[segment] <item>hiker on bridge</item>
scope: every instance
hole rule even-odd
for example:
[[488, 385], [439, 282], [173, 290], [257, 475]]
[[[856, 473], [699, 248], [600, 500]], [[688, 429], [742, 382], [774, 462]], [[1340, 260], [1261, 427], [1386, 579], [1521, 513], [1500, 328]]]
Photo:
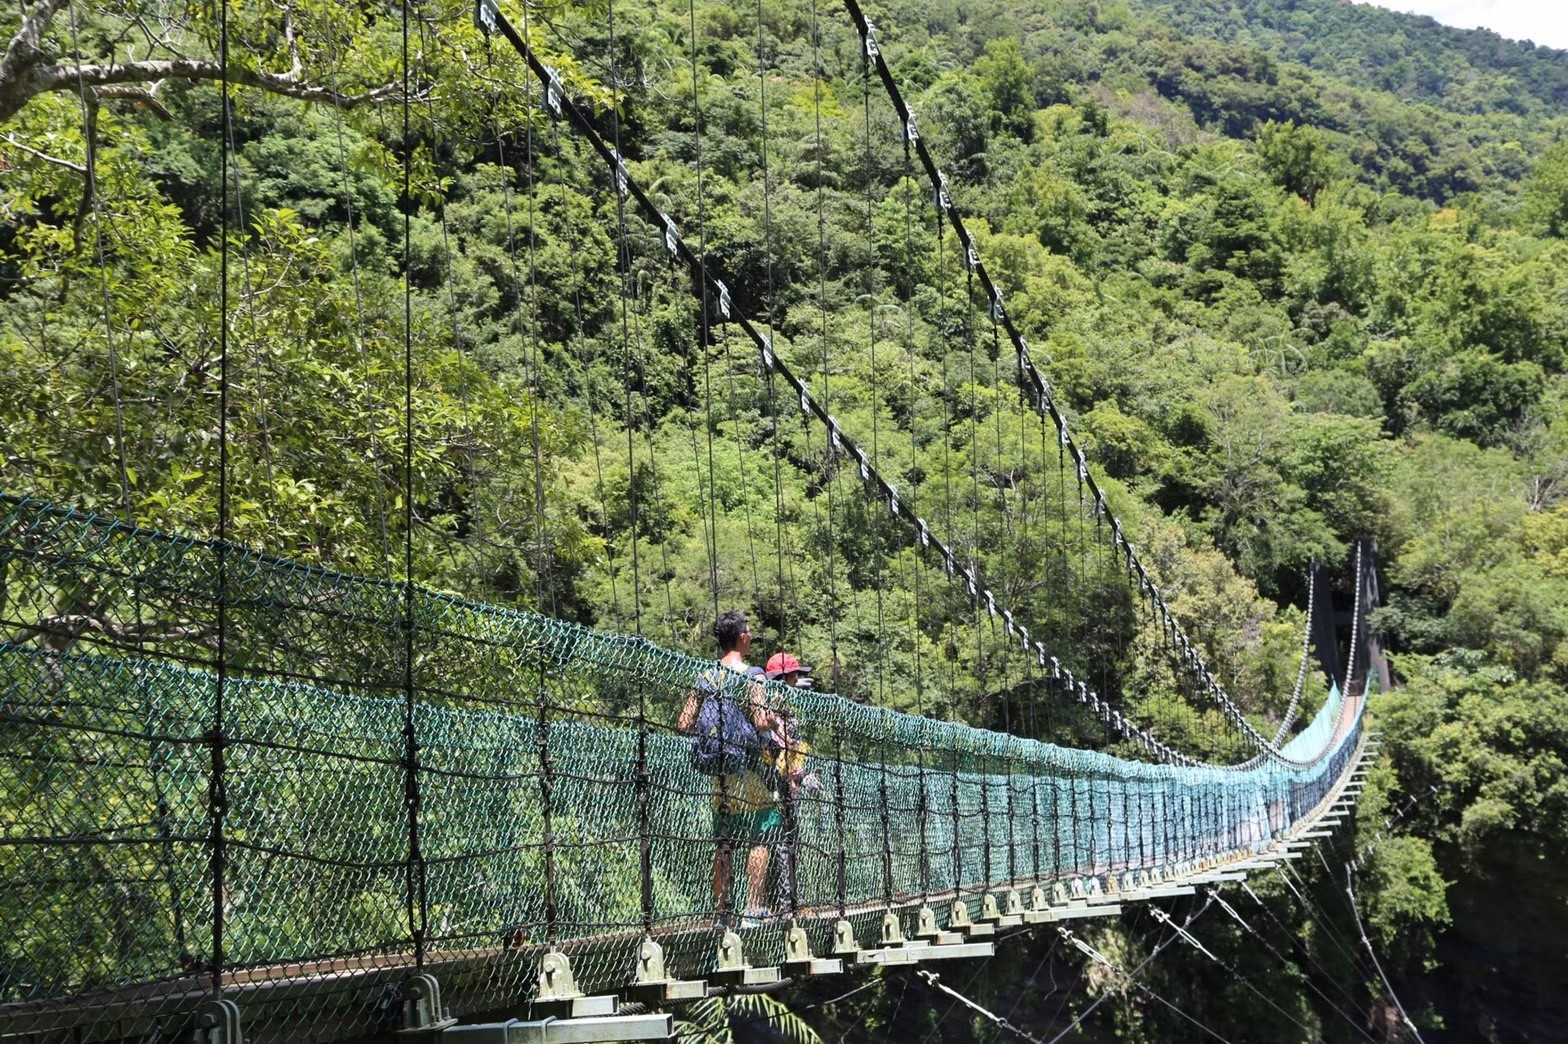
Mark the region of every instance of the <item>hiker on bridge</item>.
[[763, 750], [779, 723], [768, 706], [761, 680], [762, 671], [746, 663], [753, 638], [744, 612], [731, 610], [718, 615], [714, 631], [721, 653], [717, 666], [698, 675], [678, 718], [678, 730], [692, 735], [692, 767], [714, 779], [712, 832], [717, 844], [713, 864], [713, 889], [716, 912], [722, 920], [729, 914], [735, 848], [749, 845], [746, 861], [747, 903], [740, 922], [744, 928], [759, 925], [771, 916], [763, 898], [770, 859], [769, 843], [778, 836], [783, 823], [776, 799], [769, 753]]
[[[807, 760], [809, 746], [800, 734], [798, 718], [787, 699], [780, 697], [773, 702], [773, 710], [776, 726], [773, 736], [774, 751], [772, 760], [777, 776], [779, 808], [783, 814], [784, 828], [776, 859], [777, 871], [776, 892], [778, 909], [782, 915], [793, 915], [798, 872], [797, 851], [802, 795], [820, 790], [821, 783], [816, 774], [808, 771]], [[767, 679], [793, 689], [810, 688], [811, 668], [803, 665], [795, 654], [780, 651], [769, 658], [764, 671]]]

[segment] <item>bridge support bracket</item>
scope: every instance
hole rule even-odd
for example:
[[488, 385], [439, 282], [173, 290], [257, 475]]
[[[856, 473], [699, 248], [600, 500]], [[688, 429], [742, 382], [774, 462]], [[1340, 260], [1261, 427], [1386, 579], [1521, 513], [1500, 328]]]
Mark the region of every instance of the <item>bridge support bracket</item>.
[[643, 1040], [669, 1040], [674, 1033], [674, 1017], [669, 1014], [647, 1014], [643, 1015], [565, 1019], [550, 1017], [528, 1021], [512, 1019], [506, 1022], [457, 1026], [445, 1031], [442, 1038], [454, 1044], [588, 1044]]
[[862, 951], [856, 956], [856, 964], [866, 966], [906, 966], [934, 960], [972, 958], [994, 956], [995, 942], [970, 942], [934, 945], [925, 943], [914, 943]]
[[1110, 903], [1098, 903], [1054, 909], [1052, 920], [1063, 920], [1092, 917], [1118, 916], [1122, 911], [1122, 907], [1118, 904]]
[[833, 932], [834, 940], [832, 952], [835, 957], [853, 961], [860, 949], [852, 924], [846, 919], [841, 919], [835, 922]]
[[540, 1018], [577, 1019], [614, 1016], [618, 1010], [619, 998], [613, 995], [587, 996], [576, 988], [569, 960], [564, 954], [553, 950], [541, 958], [537, 992], [529, 1013]]
[[196, 1011], [194, 1022], [194, 1044], [244, 1044], [239, 1009], [234, 1001], [227, 999], [205, 1001]]
[[785, 969], [793, 975], [822, 975], [843, 973], [843, 961], [839, 959], [814, 957], [806, 931], [792, 920], [785, 932]]
[[[1003, 912], [994, 893], [986, 892], [982, 897], [981, 913], [978, 920], [992, 927], [993, 932], [996, 927], [1009, 927], [1018, 925], [1022, 923], [1022, 917], [1018, 915], [1007, 914]], [[1008, 905], [1012, 906], [1016, 899], [1008, 899]]]
[[717, 945], [717, 965], [713, 975], [714, 979], [722, 984], [751, 986], [772, 984], [779, 981], [781, 977], [779, 969], [775, 967], [753, 967], [746, 962], [740, 936], [732, 930], [725, 930]]
[[995, 925], [984, 921], [976, 921], [971, 919], [967, 902], [961, 899], [955, 899], [950, 907], [949, 918], [949, 929], [954, 932], [961, 932], [971, 938], [995, 935]]
[[1035, 885], [1030, 891], [1030, 895], [1028, 908], [1024, 910], [1022, 916], [1024, 923], [1031, 924], [1038, 924], [1047, 923], [1054, 919], [1054, 915], [1044, 889]]
[[400, 1039], [420, 1038], [437, 1033], [457, 1024], [458, 1020], [447, 1016], [443, 1008], [439, 983], [430, 973], [416, 973], [410, 975], [403, 983], [402, 1027], [396, 1033]]
[[700, 999], [706, 996], [706, 982], [702, 980], [679, 980], [670, 978], [667, 972], [662, 947], [650, 937], [645, 937], [639, 948], [630, 992], [636, 997], [662, 1003]]
[[1147, 889], [1140, 885], [1133, 873], [1128, 871], [1118, 877], [1114, 875], [1107, 878], [1110, 886], [1107, 890], [1107, 898], [1111, 901], [1135, 901], [1144, 899], [1148, 897]]
[[917, 926], [914, 933], [915, 939], [929, 945], [936, 946], [954, 945], [963, 942], [964, 937], [961, 933], [943, 930], [937, 925], [935, 911], [928, 905], [922, 905], [917, 914]]

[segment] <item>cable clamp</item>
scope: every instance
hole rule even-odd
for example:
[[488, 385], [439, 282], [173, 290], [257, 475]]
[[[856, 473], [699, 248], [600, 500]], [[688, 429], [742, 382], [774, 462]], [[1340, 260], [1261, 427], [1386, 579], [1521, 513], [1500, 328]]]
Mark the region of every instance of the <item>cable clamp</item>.
[[496, 0], [476, 0], [474, 15], [475, 25], [487, 36], [492, 35], [498, 28], [498, 8]]
[[[1000, 323], [1004, 321], [1006, 317], [1005, 309], [1003, 303], [1001, 290], [997, 288], [993, 290], [990, 305], [990, 316], [993, 322]], [[1020, 338], [1019, 357], [1019, 365], [1022, 366], [1022, 356], [1023, 348]]]
[[926, 520], [923, 518], [917, 518], [917, 533], [919, 542], [922, 547], [929, 547], [930, 543], [930, 532]]
[[984, 597], [989, 615], [993, 617], [997, 616], [997, 610], [994, 595], [992, 591], [988, 589], [984, 592]]
[[964, 262], [967, 268], [972, 271], [980, 269], [980, 259], [977, 247], [972, 243], [967, 246], [964, 256]]
[[664, 245], [668, 253], [675, 257], [678, 253], [680, 238], [674, 218], [667, 214], [663, 216], [664, 232]]
[[762, 360], [765, 368], [771, 371], [775, 368], [776, 362], [772, 347], [771, 342], [767, 336], [759, 334], [759, 338], [761, 342], [761, 350]]
[[[801, 409], [803, 413], [810, 414], [812, 404], [809, 392], [805, 387], [800, 388], [799, 403]], [[836, 432], [836, 428], [830, 426], [830, 431]]]
[[900, 501], [898, 492], [895, 487], [888, 485], [889, 495], [889, 509], [892, 514], [897, 515], [900, 511]]
[[547, 107], [556, 117], [562, 116], [562, 108], [565, 91], [558, 74], [553, 67], [546, 65], [544, 69], [546, 76], [546, 92], [545, 99]]
[[916, 116], [913, 109], [908, 109], [906, 119], [904, 125], [904, 137], [906, 142], [911, 143], [918, 141], [920, 138], [920, 133], [916, 121]]
[[856, 446], [853, 451], [859, 466], [859, 471], [862, 481], [869, 481], [870, 477], [870, 468], [868, 460], [863, 450]]
[[866, 18], [864, 31], [862, 35], [863, 55], [866, 60], [874, 60], [881, 54], [876, 39], [874, 24]]
[[233, 1000], [224, 998], [205, 1002], [197, 1009], [192, 1038], [198, 1044], [244, 1044], [240, 1010]]
[[613, 173], [616, 191], [619, 196], [624, 197], [629, 193], [630, 181], [630, 176], [623, 157], [615, 150], [611, 150]]
[[718, 305], [721, 316], [727, 320], [731, 318], [731, 300], [730, 291], [722, 280], [714, 279], [719, 298]]
[[947, 177], [944, 173], [938, 172], [938, 187], [936, 193], [936, 205], [941, 212], [947, 213], [953, 209], [953, 204]]

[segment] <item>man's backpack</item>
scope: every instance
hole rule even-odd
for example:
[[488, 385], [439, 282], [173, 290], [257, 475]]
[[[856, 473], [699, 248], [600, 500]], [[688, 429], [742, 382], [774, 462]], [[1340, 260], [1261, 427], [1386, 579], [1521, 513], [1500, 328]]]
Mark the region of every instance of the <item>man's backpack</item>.
[[701, 674], [694, 683], [701, 697], [694, 727], [690, 756], [693, 769], [708, 776], [737, 775], [754, 767], [759, 759], [761, 742], [757, 731], [745, 709], [751, 702], [750, 686], [754, 683], [751, 674], [743, 675], [723, 667]]

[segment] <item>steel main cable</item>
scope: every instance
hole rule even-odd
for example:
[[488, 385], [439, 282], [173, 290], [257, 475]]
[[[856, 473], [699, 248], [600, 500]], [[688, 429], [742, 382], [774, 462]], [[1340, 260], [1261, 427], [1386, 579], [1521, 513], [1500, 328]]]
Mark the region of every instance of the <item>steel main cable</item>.
[[1153, 912], [1157, 919], [1172, 926], [1184, 940], [1228, 973], [1277, 1012], [1298, 1027], [1310, 1038], [1313, 1034], [1311, 1029], [1256, 987], [1247, 977], [1206, 947], [1184, 927], [1176, 926], [1158, 907], [1154, 907]]
[[[1102, 1004], [1111, 997], [1111, 993], [1103, 992], [1096, 998], [1063, 1029], [1054, 1036], [1047, 1044], [1055, 1044], [1075, 1030]], [[1178, 937], [1172, 931], [1150, 951], [1129, 974], [1134, 978]], [[1190, 911], [1183, 926], [1193, 924], [1209, 906], [1205, 905]], [[1070, 997], [1065, 996], [1057, 1007], [1047, 1025], [1055, 1022], [1061, 1015], [1069, 1001]], [[1081, 963], [1073, 984], [1073, 989], [1083, 980], [1085, 967]], [[1058, 940], [1066, 937], [1058, 933]]]
[[[1291, 962], [1272, 945], [1262, 934], [1257, 931], [1214, 889], [1207, 890], [1233, 920], [1246, 932], [1258, 940], [1279, 963], [1281, 967], [1289, 967]], [[1307, 976], [1304, 975], [1304, 981], [1330, 1008], [1372, 1044], [1376, 1044], [1375, 1040], [1345, 1011]]]
[[856, 0], [843, 0], [860, 36], [862, 50], [874, 63], [885, 88], [926, 171], [940, 210], [944, 211], [958, 236], [969, 275], [979, 278], [993, 312], [1007, 332], [1014, 348], [1028, 401], [1056, 423], [1064, 445], [1071, 448], [1082, 480], [1091, 490], [1097, 509], [1112, 519], [1113, 549], [1125, 553], [1129, 575], [1136, 578], [1140, 591], [1150, 591], [1161, 617], [1176, 634], [1183, 658], [1227, 716], [1266, 756], [1283, 757], [1245, 718], [1206, 665], [1196, 644], [1188, 638], [1120, 527], [1120, 521], [1111, 513], [1103, 492], [1088, 470], [1083, 450], [1071, 436], [1064, 414], [1057, 407], [1048, 381], [1034, 364], [1026, 342], [1013, 324], [999, 290], [985, 268], [975, 242], [953, 202], [947, 178], [939, 171], [917, 128], [912, 108], [906, 103], [881, 50], [873, 27]]
[[[1003, 617], [1006, 633], [1035, 655], [1040, 666], [1051, 666], [1052, 677], [1119, 730], [1138, 738], [1143, 747], [1169, 762], [1190, 767], [1215, 767], [1188, 757], [1162, 744], [1117, 711], [1102, 710], [1102, 699], [1046, 650], [1042, 642], [1030, 639], [1028, 628], [1016, 623], [1011, 609], [996, 609], [995, 594], [986, 588], [977, 570], [960, 565], [952, 548], [931, 532], [924, 519], [917, 517], [900, 498], [897, 489], [872, 467], [867, 453], [844, 431], [825, 405], [812, 397], [809, 388], [775, 352], [771, 341], [762, 335], [744, 314], [732, 307], [732, 318], [761, 351], [764, 365], [776, 372], [798, 394], [802, 413], [815, 417], [828, 428], [830, 444], [855, 461], [863, 482], [874, 489], [888, 511], [915, 528], [918, 545], [938, 555], [947, 574], [963, 580], [974, 606]], [[727, 285], [715, 277], [681, 237], [674, 219], [657, 207], [630, 173], [618, 152], [605, 143], [589, 119], [569, 97], [557, 75], [544, 63], [494, 4], [495, 0], [482, 0], [480, 11], [481, 24], [501, 33], [540, 77], [548, 83], [547, 94], [553, 114], [570, 119], [615, 173], [618, 187], [637, 201], [661, 231], [666, 252], [685, 261], [698, 281], [713, 288], [723, 301], [729, 297]]]
[[954, 998], [958, 1002], [994, 1024], [999, 1028], [1031, 1044], [1044, 1044], [1044, 1042], [1011, 1023], [1008, 1018], [996, 1014], [965, 995], [942, 982], [938, 973], [921, 967], [916, 973], [930, 985]]
[[[1334, 984], [1347, 1003], [1353, 1007], [1357, 1006], [1357, 1001], [1350, 993], [1318, 958], [1301, 938], [1280, 920], [1268, 906], [1265, 901], [1254, 892], [1248, 883], [1241, 881], [1241, 887], [1253, 900], [1280, 931], [1318, 970], [1326, 980]], [[1359, 975], [1366, 972], [1353, 960], [1351, 966]]]
[[1348, 862], [1345, 868], [1346, 894], [1359, 936], [1388, 995], [1406, 1026], [1419, 1044], [1424, 1044], [1418, 1028], [1410, 1017], [1397, 995], [1377, 956], [1357, 910], [1353, 885], [1353, 871]]
[[1224, 1044], [1230, 1044], [1226, 1038], [1160, 995], [1150, 987], [1122, 969], [1094, 947], [1075, 936], [1068, 930], [1062, 929], [1064, 935], [1077, 948], [1096, 963], [1100, 964], [1108, 970], [1126, 980], [1128, 984], [1162, 1005], [1208, 1035]]

